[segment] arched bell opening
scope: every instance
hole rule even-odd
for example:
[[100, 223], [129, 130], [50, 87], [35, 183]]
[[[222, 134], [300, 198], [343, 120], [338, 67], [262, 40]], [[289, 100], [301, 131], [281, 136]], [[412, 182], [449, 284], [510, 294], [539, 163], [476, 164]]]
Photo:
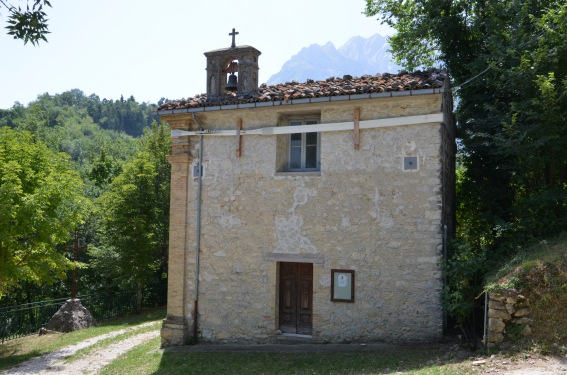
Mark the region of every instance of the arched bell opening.
[[238, 70], [239, 64], [238, 60], [234, 59], [227, 59], [223, 65], [224, 67], [223, 72], [226, 78], [224, 82], [226, 82], [224, 88], [227, 91], [233, 92], [237, 92], [239, 87], [239, 77]]

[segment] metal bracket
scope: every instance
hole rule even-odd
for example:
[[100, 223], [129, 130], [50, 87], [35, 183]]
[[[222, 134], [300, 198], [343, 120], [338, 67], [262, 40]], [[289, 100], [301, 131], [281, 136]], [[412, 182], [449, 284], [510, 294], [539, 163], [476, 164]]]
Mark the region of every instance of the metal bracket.
[[354, 147], [355, 151], [360, 149], [360, 129], [359, 125], [360, 119], [360, 107], [356, 107], [354, 110], [354, 128], [353, 133]]
[[236, 155], [237, 157], [241, 157], [242, 151], [242, 137], [241, 133], [242, 127], [242, 118], [239, 118], [237, 121], [236, 129], [237, 145]]

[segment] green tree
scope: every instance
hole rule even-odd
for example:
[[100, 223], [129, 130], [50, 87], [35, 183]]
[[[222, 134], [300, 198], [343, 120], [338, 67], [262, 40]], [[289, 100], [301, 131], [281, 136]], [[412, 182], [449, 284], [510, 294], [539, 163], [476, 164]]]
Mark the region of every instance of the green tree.
[[100, 153], [93, 162], [91, 170], [87, 176], [94, 182], [95, 186], [100, 188], [104, 187], [110, 183], [114, 177], [118, 175], [121, 171], [121, 165], [111, 156], [107, 155], [107, 150], [106, 152], [104, 148], [100, 150]]
[[77, 265], [65, 257], [57, 247], [70, 239], [70, 235], [82, 222], [88, 210], [89, 201], [82, 197], [83, 184], [78, 174], [70, 168], [68, 155], [51, 151], [30, 133], [16, 131], [4, 126], [0, 131], [0, 297], [10, 288], [22, 282], [33, 282], [39, 285], [49, 283], [65, 277], [65, 271]]
[[154, 123], [141, 140], [141, 150], [132, 161], [125, 165], [122, 173], [114, 179], [110, 185], [110, 190], [100, 197], [100, 203], [103, 214], [102, 227], [103, 245], [91, 251], [94, 261], [101, 269], [115, 273], [118, 268], [122, 278], [126, 278], [137, 287], [137, 311], [141, 310], [143, 287], [156, 278], [163, 274], [165, 267], [165, 260], [168, 243], [170, 168], [166, 158], [170, 151], [170, 139], [167, 126]]
[[[81, 90], [74, 89], [54, 96], [47, 93], [39, 95], [37, 100], [26, 106], [17, 104], [8, 110], [0, 110], [0, 128], [6, 126], [19, 131], [27, 130], [33, 133], [35, 140], [44, 143], [52, 152], [64, 152], [71, 157], [67, 160], [68, 166], [76, 171], [82, 178], [84, 185], [81, 193], [88, 199], [96, 199], [109, 189], [110, 182], [122, 171], [124, 164], [135, 156], [141, 142], [122, 131], [104, 130], [99, 124], [101, 120], [103, 107], [115, 104], [111, 101], [102, 102], [97, 95], [85, 96]], [[119, 276], [110, 258], [92, 258], [87, 253], [79, 252], [79, 260], [89, 266], [80, 272], [78, 280], [80, 293], [114, 293], [125, 287], [125, 281], [118, 284]], [[64, 280], [58, 279], [53, 283], [39, 288], [31, 282], [19, 281], [2, 299], [1, 304], [13, 304], [36, 301], [40, 299], [59, 298], [68, 294], [70, 285]], [[101, 248], [101, 239], [97, 230], [102, 219], [100, 211], [90, 212], [79, 230], [82, 245], [94, 252], [97, 248]], [[156, 117], [152, 112], [153, 105], [143, 103], [137, 104], [133, 98], [127, 101], [132, 113], [142, 113], [139, 123], [135, 125], [137, 133], [143, 134], [143, 129], [148, 127], [148, 120]], [[117, 122], [123, 130], [124, 124]], [[66, 248], [61, 245], [60, 250]]]
[[43, 10], [44, 6], [52, 7], [48, 0], [32, 0], [32, 5], [30, 9], [29, 0], [25, 9], [11, 4], [6, 0], [0, 0], [0, 5], [7, 9], [9, 14], [7, 24], [8, 35], [12, 35], [16, 39], [23, 40], [25, 45], [29, 42], [36, 45], [42, 40], [47, 41], [46, 36], [49, 33], [46, 14]]

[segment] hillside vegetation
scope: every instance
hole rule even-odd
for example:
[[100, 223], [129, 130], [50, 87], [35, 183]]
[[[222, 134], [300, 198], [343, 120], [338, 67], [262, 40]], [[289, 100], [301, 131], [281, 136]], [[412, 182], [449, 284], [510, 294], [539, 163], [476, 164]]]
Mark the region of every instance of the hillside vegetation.
[[521, 249], [515, 257], [495, 274], [488, 282], [487, 289], [492, 290], [503, 288], [514, 288], [527, 297], [529, 302], [532, 334], [524, 344], [536, 344], [545, 352], [558, 352], [563, 354], [567, 353], [567, 320], [565, 316], [567, 309], [567, 231], [549, 240], [543, 240]]
[[[133, 96], [113, 101], [101, 98], [95, 94], [87, 96], [80, 90], [75, 89], [59, 94], [43, 94], [26, 106], [16, 103], [12, 108], [0, 111], [0, 220], [0, 306], [14, 305], [48, 299], [68, 297], [71, 291], [71, 270], [80, 268], [77, 281], [79, 296], [89, 294], [113, 294], [136, 290], [140, 307], [143, 287], [155, 287], [151, 298], [158, 304], [163, 303], [166, 274], [166, 256], [169, 215], [169, 165], [165, 159], [170, 150], [169, 128], [164, 124], [159, 124], [155, 104], [137, 102]], [[73, 262], [73, 233], [77, 233], [79, 243], [78, 263]], [[139, 232], [131, 230], [134, 220]]]

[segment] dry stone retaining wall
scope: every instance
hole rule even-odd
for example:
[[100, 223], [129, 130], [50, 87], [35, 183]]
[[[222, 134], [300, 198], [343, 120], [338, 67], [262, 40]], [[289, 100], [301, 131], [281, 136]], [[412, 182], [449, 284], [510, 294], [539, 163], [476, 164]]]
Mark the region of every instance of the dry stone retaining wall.
[[488, 324], [488, 341], [489, 345], [493, 345], [501, 343], [507, 338], [513, 335], [530, 336], [532, 331], [530, 326], [531, 320], [529, 317], [530, 312], [528, 299], [517, 291], [512, 289], [489, 293]]

